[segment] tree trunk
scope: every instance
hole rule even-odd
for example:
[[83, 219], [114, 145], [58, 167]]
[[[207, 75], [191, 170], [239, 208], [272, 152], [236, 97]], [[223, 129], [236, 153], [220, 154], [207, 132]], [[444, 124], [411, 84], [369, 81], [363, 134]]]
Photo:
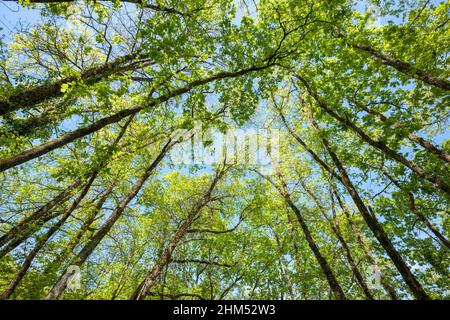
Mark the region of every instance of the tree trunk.
[[98, 174], [93, 174], [90, 178], [83, 189], [79, 196], [75, 199], [71, 206], [67, 209], [61, 219], [46, 232], [44, 236], [38, 239], [37, 242], [32, 250], [27, 256], [19, 271], [16, 276], [5, 291], [2, 294], [0, 298], [4, 300], [8, 299], [25, 275], [32, 263], [35, 257], [53, 235], [53, 234], [59, 230], [59, 229], [70, 216], [80, 203], [87, 194], [93, 182], [96, 178]]
[[[431, 153], [436, 155], [443, 160], [450, 163], [450, 155], [446, 152], [442, 150], [429, 141], [428, 141], [423, 138], [411, 133], [406, 133], [409, 140], [423, 147], [423, 148]], [[375, 116], [382, 122], [385, 122], [389, 119], [381, 113], [377, 111], [367, 107], [360, 103], [353, 101], [358, 107], [366, 112]]]
[[[16, 237], [26, 229], [32, 223], [40, 219], [46, 215], [54, 208], [58, 205], [65, 201], [80, 184], [81, 180], [82, 179], [78, 179], [68, 186], [56, 196], [28, 217], [20, 221], [17, 225], [12, 228], [4, 235], [0, 239], [0, 247], [5, 245], [9, 241]], [[0, 258], [3, 257], [0, 253]]]
[[129, 54], [118, 58], [111, 62], [89, 68], [83, 71], [77, 76], [71, 76], [58, 80], [54, 82], [48, 83], [25, 90], [7, 97], [3, 100], [0, 100], [0, 116], [19, 110], [26, 110], [30, 109], [35, 105], [53, 98], [59, 97], [65, 95], [61, 90], [62, 86], [71, 82], [81, 80], [87, 85], [90, 85], [105, 79], [111, 75], [120, 72], [128, 71], [140, 66], [138, 63], [131, 63], [125, 66], [125, 63], [131, 62], [136, 58], [137, 54]]
[[[374, 298], [368, 287], [366, 282], [358, 269], [356, 264], [354, 260], [349, 247], [342, 234], [337, 220], [334, 222], [329, 218], [323, 206], [313, 192], [308, 188], [304, 182], [300, 180], [301, 185], [306, 192], [313, 200], [316, 204], [319, 210], [322, 214], [325, 219], [330, 225], [333, 232], [338, 239], [344, 251], [344, 254], [350, 266], [350, 268], [358, 283], [365, 295], [368, 300], [373, 300]], [[332, 200], [332, 210], [335, 217], [336, 217], [334, 205]]]
[[148, 274], [138, 287], [130, 298], [130, 300], [142, 300], [147, 296], [159, 276], [166, 265], [172, 261], [172, 254], [193, 223], [199, 216], [202, 208], [212, 201], [213, 201], [212, 194], [218, 182], [224, 175], [225, 171], [220, 169], [218, 170], [211, 184], [203, 196], [193, 206], [186, 219], [183, 223], [177, 230], [166, 247], [160, 255], [157, 261]]
[[[66, 145], [78, 139], [93, 133], [113, 123], [115, 123], [129, 116], [137, 113], [144, 109], [144, 105], [133, 108], [122, 110], [110, 116], [98, 120], [90, 125], [86, 126], [70, 132], [58, 138], [27, 150], [9, 158], [0, 160], [0, 172], [1, 172], [41, 156], [49, 152]], [[228, 78], [234, 78], [271, 67], [271, 65], [264, 65], [260, 67], [253, 67], [233, 72], [221, 72], [209, 77], [193, 81], [187, 85], [155, 99], [151, 99], [145, 104], [145, 108], [153, 107], [158, 104], [166, 101], [172, 98], [188, 92], [194, 88], [217, 80]]]
[[391, 57], [388, 55], [381, 52], [370, 46], [365, 46], [347, 43], [353, 48], [368, 53], [373, 57], [382, 61], [383, 64], [387, 65], [392, 67], [398, 71], [408, 76], [415, 78], [424, 82], [432, 86], [439, 88], [443, 90], [450, 91], [450, 82], [444, 79], [434, 76], [427, 72], [423, 70], [417, 68], [411, 64]]
[[[348, 223], [360, 246], [364, 252], [366, 257], [371, 265], [376, 265], [376, 261], [372, 254], [364, 237], [358, 227], [354, 222], [351, 217], [345, 205], [337, 193], [334, 185], [331, 181], [330, 184], [334, 196], [335, 196], [340, 207], [346, 217]], [[394, 289], [392, 288], [382, 274], [380, 276], [382, 286], [391, 298], [393, 300], [398, 300], [398, 296]]]
[[424, 224], [442, 243], [444, 245], [450, 250], [450, 242], [438, 229], [435, 225], [431, 223], [425, 215], [416, 207], [415, 202], [415, 198], [412, 192], [407, 191], [403, 190], [403, 188], [398, 180], [393, 177], [383, 170], [383, 174], [400, 190], [406, 192], [408, 197], [407, 204], [410, 209]]
[[[12, 239], [12, 241], [4, 248], [0, 252], [0, 258], [18, 246], [47, 222], [59, 215], [52, 212], [56, 205], [60, 204], [66, 200], [83, 179], [75, 179], [75, 182], [53, 199], [29, 217], [22, 221], [15, 227], [10, 230], [7, 235], [1, 238], [0, 245]], [[106, 166], [108, 160], [112, 155], [112, 149], [110, 149], [107, 154], [105, 159], [95, 168], [91, 172], [87, 174], [88, 180], [93, 176], [97, 176], [100, 172], [98, 168]], [[133, 116], [131, 116], [122, 127], [112, 146], [116, 146], [123, 137], [128, 127], [133, 120]]]
[[[332, 159], [340, 174], [343, 183], [368, 226], [372, 231], [374, 235], [387, 253], [398, 270], [413, 294], [418, 299], [429, 299], [429, 297], [415, 277], [403, 259], [394, 247], [384, 230], [375, 217], [370, 213], [350, 179], [345, 168], [337, 156], [333, 151], [327, 139], [322, 138], [322, 140], [324, 147]], [[311, 119], [314, 128], [319, 131], [320, 129], [314, 119]]]
[[[320, 158], [295, 132], [291, 129], [286, 120], [280, 109], [280, 115], [287, 129], [290, 133], [304, 148], [313, 158], [316, 162], [319, 165], [328, 172], [331, 176], [337, 180], [343, 185], [345, 186], [343, 181], [340, 175], [338, 175], [322, 160]], [[391, 288], [387, 283], [387, 282], [382, 280], [382, 284], [393, 300], [397, 300], [398, 297], [394, 289]], [[364, 249], [366, 254], [372, 263], [375, 264], [375, 261], [368, 250], [364, 242], [360, 242]], [[356, 227], [351, 219], [349, 217], [349, 223], [353, 226], [351, 227]], [[362, 240], [362, 238], [358, 238], [358, 240]], [[360, 236], [360, 233], [355, 233]]]
[[333, 273], [326, 259], [322, 255], [319, 248], [315, 242], [307, 225], [301, 213], [301, 212], [291, 199], [289, 191], [287, 190], [287, 186], [283, 178], [278, 171], [277, 175], [280, 181], [281, 187], [276, 187], [285, 200], [286, 204], [290, 207], [295, 214], [298, 220], [308, 244], [320, 266], [322, 271], [325, 275], [331, 290], [336, 299], [345, 301], [346, 297], [339, 283]]
[[376, 141], [369, 137], [366, 133], [347, 118], [339, 115], [323, 101], [311, 87], [305, 79], [298, 75], [297, 77], [304, 85], [309, 93], [315, 100], [319, 106], [322, 109], [346, 127], [350, 129], [371, 146], [381, 151], [393, 159], [401, 163], [410, 169], [424, 179], [430, 182], [435, 186], [450, 195], [450, 186], [436, 176], [428, 173], [412, 161], [408, 160], [382, 142], [380, 141]]
[[[81, 266], [91, 254], [110, 230], [118, 219], [120, 218], [123, 212], [129, 203], [138, 193], [146, 181], [171, 147], [175, 144], [169, 139], [157, 157], [145, 171], [141, 177], [136, 180], [129, 193], [125, 196], [99, 229], [97, 231], [89, 240], [89, 241], [72, 261], [71, 265]], [[69, 267], [62, 274], [55, 284], [45, 297], [44, 300], [51, 300], [58, 299], [66, 289], [68, 281], [71, 275]]]
[[[300, 252], [299, 248], [296, 241], [297, 234], [295, 228], [293, 221], [296, 218], [292, 217], [291, 217], [289, 209], [287, 207], [287, 218], [288, 220], [290, 233], [293, 241], [293, 257], [295, 262], [295, 266], [296, 272], [300, 274], [300, 279], [304, 274], [304, 268], [303, 268], [299, 252]], [[301, 289], [296, 291], [299, 291], [300, 295], [300, 299], [305, 300], [309, 298], [304, 296], [308, 293], [305, 289], [305, 286], [302, 285]]]
[[65, 247], [56, 257], [51, 263], [44, 273], [48, 273], [53, 268], [61, 265], [69, 254], [74, 251], [77, 246], [85, 234], [97, 217], [103, 206], [106, 201], [112, 192], [114, 185], [112, 183], [100, 198], [92, 212], [91, 211], [83, 221], [82, 225], [76, 234], [70, 239], [68, 243]]

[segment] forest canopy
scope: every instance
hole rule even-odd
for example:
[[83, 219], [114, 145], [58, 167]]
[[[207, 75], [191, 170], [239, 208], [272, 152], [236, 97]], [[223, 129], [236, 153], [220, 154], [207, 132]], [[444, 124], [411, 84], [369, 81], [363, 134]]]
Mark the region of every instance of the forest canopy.
[[131, 0], [94, 1], [86, 0], [3, 0], [0, 8], [0, 299], [180, 299], [209, 300], [242, 299], [338, 300], [349, 299], [450, 299], [450, 133], [448, 124], [450, 111], [450, 2], [434, 0]]

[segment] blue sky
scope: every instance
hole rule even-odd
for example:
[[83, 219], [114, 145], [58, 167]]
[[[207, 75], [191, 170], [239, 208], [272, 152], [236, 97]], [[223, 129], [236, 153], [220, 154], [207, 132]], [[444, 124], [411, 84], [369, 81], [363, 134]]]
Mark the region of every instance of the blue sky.
[[37, 23], [40, 19], [40, 10], [33, 9], [29, 9], [25, 8], [14, 2], [10, 2], [0, 1], [0, 28], [2, 28], [0, 34], [7, 36], [13, 31], [14, 27], [18, 21], [28, 24], [33, 24]]

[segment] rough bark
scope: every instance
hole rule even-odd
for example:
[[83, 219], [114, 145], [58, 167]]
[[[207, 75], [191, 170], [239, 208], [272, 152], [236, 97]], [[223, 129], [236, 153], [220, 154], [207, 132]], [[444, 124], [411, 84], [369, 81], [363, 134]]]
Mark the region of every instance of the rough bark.
[[160, 103], [167, 101], [172, 98], [188, 92], [194, 88], [221, 79], [238, 77], [249, 73], [265, 69], [271, 67], [271, 65], [262, 65], [264, 66], [254, 67], [233, 72], [221, 72], [209, 77], [193, 81], [187, 85], [177, 89], [167, 94], [155, 99], [150, 99], [145, 105], [123, 110], [112, 115], [98, 120], [90, 125], [86, 126], [70, 132], [58, 138], [27, 150], [9, 158], [0, 160], [0, 172], [4, 171], [11, 168], [41, 156], [49, 152], [66, 145], [78, 139], [93, 133], [113, 123], [115, 123], [131, 115], [136, 114], [145, 108], [152, 107]]
[[73, 201], [72, 205], [68, 208], [58, 222], [53, 225], [42, 237], [38, 238], [37, 242], [32, 250], [26, 257], [19, 271], [6, 290], [2, 294], [0, 298], [4, 300], [9, 298], [16, 288], [17, 286], [26, 274], [36, 256], [45, 245], [50, 238], [54, 235], [70, 216], [87, 194], [89, 190], [97, 176], [96, 174], [90, 177], [90, 178], [77, 198]]
[[382, 142], [380, 141], [376, 141], [369, 137], [365, 132], [346, 117], [340, 115], [326, 104], [311, 87], [305, 79], [298, 75], [297, 77], [304, 85], [309, 93], [317, 103], [319, 107], [346, 127], [350, 129], [371, 146], [379, 150], [391, 158], [401, 163], [417, 174], [420, 177], [432, 183], [436, 187], [448, 194], [450, 194], [450, 186], [438, 177], [425, 171], [425, 170], [413, 162], [407, 159], [397, 152]]
[[[396, 249], [382, 227], [377, 220], [369, 211], [350, 179], [346, 170], [334, 151], [333, 151], [329, 142], [326, 138], [322, 138], [323, 146], [328, 153], [339, 172], [343, 183], [353, 200], [366, 223], [371, 230], [394, 264], [412, 293], [416, 299], [430, 299], [430, 298], [421, 285], [412, 273], [408, 266]], [[314, 128], [319, 131], [320, 129], [314, 119], [311, 119]]]
[[[87, 244], [83, 247], [76, 257], [72, 260], [70, 265], [81, 266], [92, 253], [120, 217], [129, 203], [138, 193], [144, 184], [171, 147], [173, 146], [173, 142], [169, 139], [153, 162], [136, 181], [129, 192], [121, 201], [97, 231], [89, 240]], [[58, 299], [65, 290], [67, 286], [67, 282], [70, 278], [71, 274], [68, 267], [62, 274], [55, 284], [45, 297], [44, 300], [51, 300]]]
[[202, 208], [215, 199], [211, 196], [218, 182], [224, 176], [225, 170], [219, 169], [206, 192], [192, 207], [186, 219], [176, 231], [167, 245], [159, 256], [156, 262], [146, 277], [141, 283], [130, 298], [130, 300], [143, 300], [149, 293], [165, 266], [171, 262], [173, 253], [180, 242], [194, 222], [199, 217]]
[[[341, 232], [337, 219], [334, 221], [329, 218], [327, 214], [325, 209], [320, 201], [317, 197], [309, 188], [303, 181], [300, 181], [301, 185], [308, 195], [312, 198], [322, 215], [325, 219], [330, 225], [332, 231], [336, 236], [344, 251], [344, 254], [350, 266], [350, 268], [358, 284], [361, 288], [363, 290], [364, 294], [368, 300], [373, 300], [374, 298], [365, 281], [364, 278], [358, 269], [355, 261], [348, 245]], [[334, 204], [332, 200], [332, 210], [335, 217], [336, 217]]]
[[294, 203], [292, 200], [286, 184], [280, 172], [276, 172], [281, 186], [274, 185], [277, 189], [284, 199], [287, 205], [295, 214], [300, 225], [306, 240], [318, 263], [323, 273], [324, 273], [331, 290], [336, 299], [341, 300], [345, 300], [346, 296], [331, 269], [327, 261], [321, 253], [319, 248], [313, 238], [312, 235], [300, 210]]

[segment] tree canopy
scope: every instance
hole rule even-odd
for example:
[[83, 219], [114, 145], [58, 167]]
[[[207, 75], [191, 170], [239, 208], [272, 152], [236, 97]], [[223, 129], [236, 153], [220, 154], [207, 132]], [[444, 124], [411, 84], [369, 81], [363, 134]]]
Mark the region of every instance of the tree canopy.
[[450, 298], [450, 140], [448, 123], [450, 111], [450, 1], [419, 0], [184, 0], [114, 0], [110, 1], [8, 0], [1, 2], [0, 55], [0, 293], [2, 299], [446, 299]]

